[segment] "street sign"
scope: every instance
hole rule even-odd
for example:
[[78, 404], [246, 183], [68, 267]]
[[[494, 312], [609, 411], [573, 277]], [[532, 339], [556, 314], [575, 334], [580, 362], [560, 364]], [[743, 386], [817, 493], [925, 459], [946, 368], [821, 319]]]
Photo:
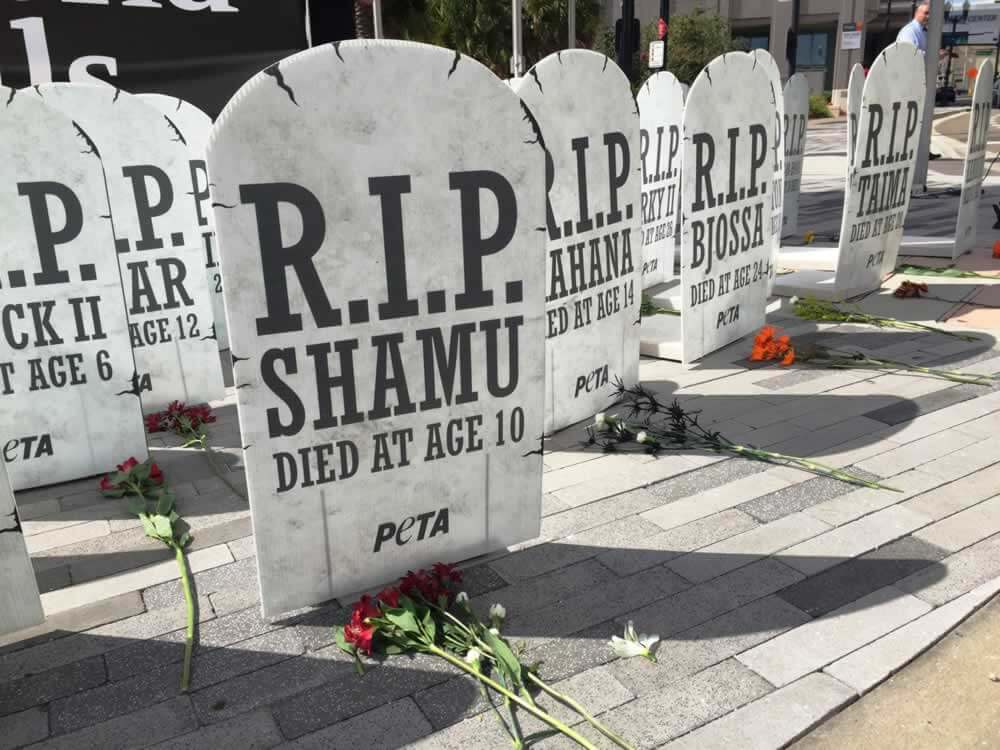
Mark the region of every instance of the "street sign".
[[651, 69], [659, 69], [664, 67], [665, 49], [665, 42], [661, 40], [649, 42], [648, 67]]

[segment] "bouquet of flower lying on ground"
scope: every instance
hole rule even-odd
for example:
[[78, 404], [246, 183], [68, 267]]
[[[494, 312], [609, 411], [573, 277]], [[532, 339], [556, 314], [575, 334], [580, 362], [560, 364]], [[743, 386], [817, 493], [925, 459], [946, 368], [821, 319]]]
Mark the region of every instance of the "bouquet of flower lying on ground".
[[149, 414], [145, 418], [146, 426], [148, 433], [163, 432], [172, 432], [188, 439], [183, 447], [197, 446], [205, 449], [207, 436], [205, 425], [217, 421], [208, 404], [194, 405], [188, 405], [183, 402], [175, 400], [168, 405], [166, 410]]
[[[515, 748], [520, 749], [547, 736], [562, 733], [583, 747], [593, 750], [594, 745], [571, 727], [537, 704], [531, 690], [540, 690], [575, 711], [610, 741], [622, 748], [631, 748], [628, 743], [590, 715], [577, 701], [554, 689], [539, 677], [536, 665], [522, 664], [523, 649], [514, 648], [500, 632], [507, 613], [501, 604], [494, 604], [490, 609], [488, 623], [482, 622], [472, 609], [467, 594], [458, 590], [463, 575], [451, 565], [436, 563], [430, 571], [409, 572], [396, 586], [385, 589], [375, 597], [365, 595], [353, 605], [350, 622], [334, 629], [338, 646], [355, 657], [359, 673], [363, 673], [360, 656], [422, 653], [435, 655], [478, 681], [482, 693]], [[523, 711], [548, 725], [550, 730], [523, 736], [518, 720], [518, 711]], [[492, 699], [491, 692], [500, 697], [508, 715], [506, 719]]]
[[614, 383], [615, 392], [612, 398], [619, 403], [627, 416], [623, 417], [602, 413], [596, 415], [594, 424], [587, 428], [589, 444], [601, 446], [605, 451], [618, 451], [631, 445], [652, 453], [664, 450], [708, 450], [781, 465], [789, 465], [817, 474], [864, 487], [900, 491], [895, 488], [866, 480], [847, 471], [802, 458], [735, 443], [719, 433], [699, 424], [699, 411], [688, 412], [675, 400], [668, 406], [660, 402], [654, 393], [639, 385], [626, 388], [620, 379]]
[[805, 298], [793, 298], [793, 310], [798, 317], [809, 320], [829, 322], [855, 323], [884, 328], [894, 328], [903, 330], [932, 332], [974, 342], [979, 340], [977, 337], [910, 321], [905, 321], [869, 314], [857, 309], [850, 310], [844, 309], [833, 303], [807, 297]]
[[195, 619], [194, 599], [184, 550], [192, 540], [188, 525], [180, 517], [175, 508], [176, 497], [167, 484], [159, 467], [150, 460], [141, 463], [131, 456], [127, 461], [117, 466], [116, 471], [104, 476], [100, 483], [100, 489], [105, 496], [113, 498], [127, 498], [127, 509], [140, 519], [146, 536], [161, 542], [173, 551], [180, 573], [181, 583], [187, 609], [185, 650], [180, 689], [185, 692], [189, 686], [194, 637]]
[[988, 376], [965, 374], [956, 371], [924, 367], [896, 361], [871, 357], [860, 352], [838, 350], [815, 345], [795, 348], [788, 335], [776, 336], [777, 330], [771, 326], [764, 326], [756, 336], [749, 360], [754, 361], [779, 360], [782, 366], [789, 366], [797, 361], [835, 369], [864, 369], [890, 371], [905, 371], [928, 377], [943, 379], [964, 384], [991, 385], [995, 380]]

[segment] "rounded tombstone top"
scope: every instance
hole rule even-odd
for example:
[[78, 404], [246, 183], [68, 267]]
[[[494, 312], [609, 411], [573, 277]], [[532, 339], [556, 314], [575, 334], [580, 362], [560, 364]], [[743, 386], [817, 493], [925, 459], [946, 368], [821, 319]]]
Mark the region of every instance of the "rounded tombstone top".
[[153, 93], [137, 94], [139, 99], [151, 105], [161, 112], [174, 123], [184, 136], [189, 147], [196, 153], [203, 153], [207, 146], [207, 142], [213, 123], [212, 118], [201, 109], [187, 101], [177, 97]]

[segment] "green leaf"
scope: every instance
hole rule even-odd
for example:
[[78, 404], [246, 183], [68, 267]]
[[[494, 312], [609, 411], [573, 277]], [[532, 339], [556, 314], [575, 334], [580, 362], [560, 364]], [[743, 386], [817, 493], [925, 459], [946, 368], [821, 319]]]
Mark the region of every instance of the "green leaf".
[[144, 499], [138, 496], [129, 496], [126, 503], [128, 511], [136, 515], [142, 514], [146, 512], [146, 503]]
[[401, 630], [409, 635], [420, 637], [420, 629], [418, 625], [416, 614], [408, 610], [392, 609], [384, 613], [384, 618]]
[[152, 518], [153, 524], [158, 536], [162, 539], [173, 539], [173, 530], [170, 518], [161, 515], [157, 515]]
[[405, 653], [408, 651], [404, 647], [394, 643], [389, 643], [383, 648], [383, 652], [387, 655], [397, 655]]
[[151, 469], [151, 463], [147, 461], [136, 465], [131, 471], [131, 479], [138, 484], [140, 484], [148, 479]]
[[146, 513], [141, 513], [140, 515], [145, 535], [155, 539], [159, 538], [156, 529], [153, 519], [153, 517]]
[[431, 642], [436, 642], [436, 624], [431, 612], [429, 609], [424, 612], [421, 620], [421, 624], [425, 633]]
[[492, 651], [497, 660], [499, 668], [510, 680], [515, 687], [522, 685], [521, 671], [522, 667], [517, 658], [506, 643], [499, 637], [487, 629], [483, 630], [483, 638]]
[[189, 532], [185, 531], [180, 536], [177, 543], [182, 549], [186, 547], [192, 540], [192, 536]]
[[968, 271], [963, 271], [959, 269], [951, 267], [943, 268], [936, 268], [917, 265], [912, 265], [904, 264], [895, 269], [897, 273], [906, 275], [927, 276], [935, 276], [953, 278], [980, 278], [995, 279], [995, 276]]
[[166, 491], [161, 494], [157, 501], [157, 505], [156, 510], [159, 515], [168, 516], [174, 509], [175, 501], [175, 497], [172, 492]]
[[533, 744], [547, 738], [561, 734], [560, 730], [551, 729], [549, 730], [544, 730], [532, 733], [523, 737], [523, 747], [528, 748]]
[[347, 641], [344, 631], [344, 626], [335, 626], [334, 629], [335, 643], [341, 650], [352, 655], [356, 655], [357, 651], [355, 645]]

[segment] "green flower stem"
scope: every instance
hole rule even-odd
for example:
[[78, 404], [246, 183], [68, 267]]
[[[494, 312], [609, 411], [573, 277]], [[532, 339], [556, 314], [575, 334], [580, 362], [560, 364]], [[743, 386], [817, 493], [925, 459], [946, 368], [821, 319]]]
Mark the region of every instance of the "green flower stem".
[[541, 709], [528, 703], [501, 684], [474, 669], [467, 663], [434, 644], [424, 646], [428, 652], [444, 659], [464, 672], [471, 675], [502, 695], [508, 700], [518, 706], [588, 750], [598, 750], [593, 744], [570, 727]]
[[173, 548], [181, 576], [181, 583], [187, 609], [186, 616], [185, 650], [181, 682], [181, 691], [185, 692], [189, 689], [190, 681], [191, 664], [193, 652], [195, 624], [195, 613], [194, 598], [192, 592], [190, 577], [183, 548], [175, 544]]
[[574, 710], [598, 731], [614, 743], [625, 750], [634, 750], [632, 745], [608, 728], [587, 712], [583, 706], [571, 697], [557, 691], [542, 680], [536, 674], [529, 673], [529, 679], [545, 692]]
[[726, 449], [738, 454], [751, 456], [758, 459], [773, 462], [780, 461], [789, 463], [803, 468], [814, 473], [827, 475], [839, 480], [873, 489], [880, 489], [901, 492], [899, 489], [866, 480], [841, 470], [803, 458], [733, 444], [729, 444]]

